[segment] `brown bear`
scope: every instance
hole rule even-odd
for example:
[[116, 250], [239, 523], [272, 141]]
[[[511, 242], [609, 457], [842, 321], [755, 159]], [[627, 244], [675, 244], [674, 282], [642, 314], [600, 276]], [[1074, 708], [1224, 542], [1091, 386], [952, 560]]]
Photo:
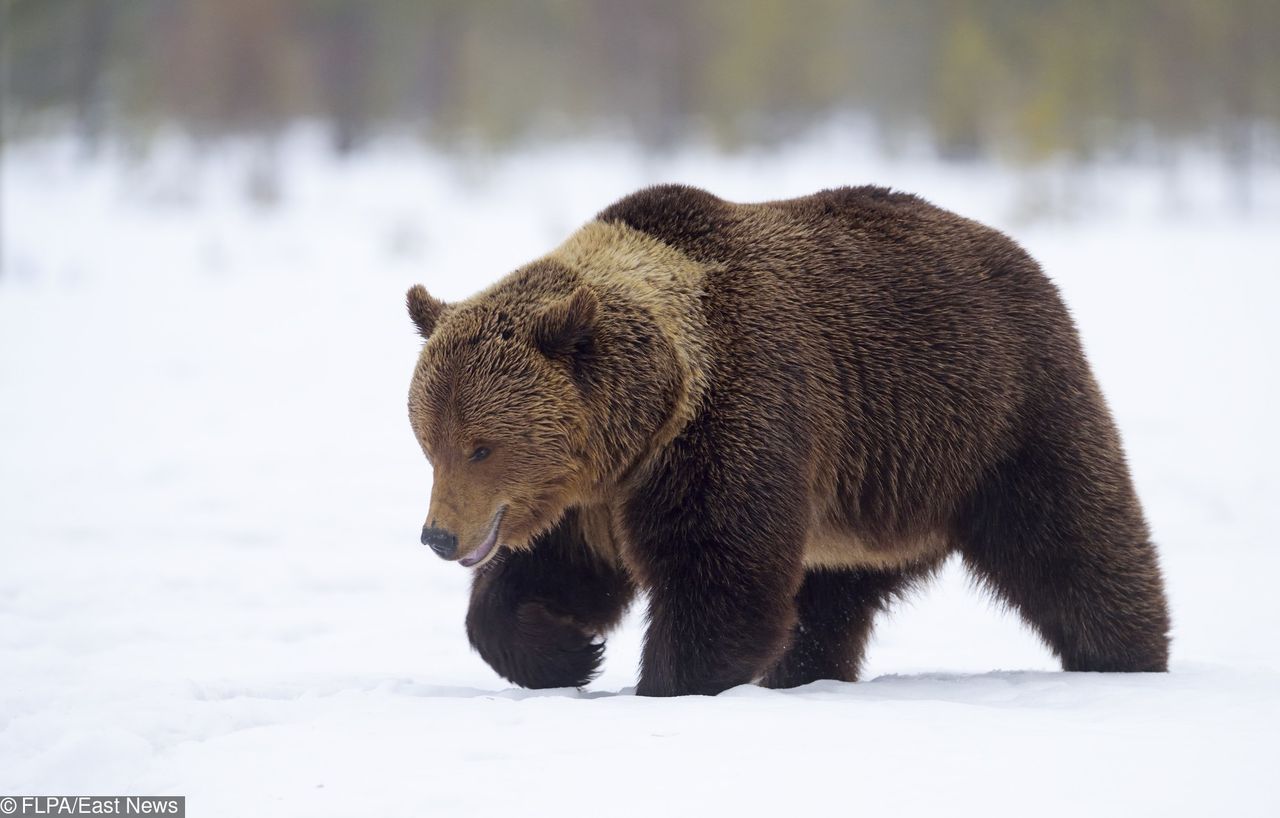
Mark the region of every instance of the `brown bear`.
[[1169, 623], [1160, 570], [1116, 430], [1058, 292], [1031, 257], [1007, 236], [909, 195], [871, 186], [828, 190], [807, 197], [754, 204], [730, 203], [696, 188], [673, 185], [644, 189], [610, 206], [556, 250], [463, 302], [443, 304], [417, 285], [408, 292], [408, 310], [425, 342], [408, 395], [412, 428], [435, 473], [422, 540], [441, 556], [476, 569], [466, 627], [471, 644], [501, 676], [526, 687], [583, 686], [598, 669], [604, 639], [639, 589], [649, 597], [639, 695], [712, 694], [750, 681], [787, 688], [821, 679], [856, 680], [874, 615], [955, 552], [982, 582], [1023, 616], [1071, 671], [1164, 671]]

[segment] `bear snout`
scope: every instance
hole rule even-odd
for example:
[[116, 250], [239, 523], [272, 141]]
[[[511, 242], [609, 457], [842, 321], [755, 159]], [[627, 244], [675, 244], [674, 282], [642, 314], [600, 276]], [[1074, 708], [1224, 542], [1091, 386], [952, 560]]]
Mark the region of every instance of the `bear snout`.
[[455, 557], [457, 552], [458, 540], [456, 535], [444, 529], [424, 526], [421, 536], [421, 542], [429, 547], [439, 556], [447, 560]]

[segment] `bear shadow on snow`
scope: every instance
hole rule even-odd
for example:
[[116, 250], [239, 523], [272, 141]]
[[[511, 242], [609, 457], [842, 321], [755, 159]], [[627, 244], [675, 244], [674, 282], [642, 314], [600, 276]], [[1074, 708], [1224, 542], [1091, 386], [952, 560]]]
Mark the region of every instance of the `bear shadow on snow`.
[[[929, 672], [914, 674], [885, 674], [854, 684], [848, 681], [818, 680], [799, 687], [767, 689], [746, 684], [721, 692], [732, 696], [747, 697], [795, 696], [806, 698], [833, 696], [871, 701], [928, 701], [970, 705], [979, 704], [1061, 707], [1076, 702], [1095, 702], [1101, 696], [1134, 694], [1145, 696], [1156, 690], [1178, 693], [1188, 687], [1206, 683], [1205, 679], [1183, 674], [1180, 681], [1171, 676], [1142, 674], [1108, 675], [1043, 671], [992, 671], [981, 673], [957, 673]], [[395, 687], [397, 693], [418, 698], [527, 700], [543, 698], [585, 700], [625, 698], [635, 695], [636, 687], [598, 690], [571, 686], [533, 689], [514, 687], [498, 690], [413, 683]], [[1222, 680], [1209, 680], [1207, 684], [1223, 684]]]
[[558, 248], [463, 302], [444, 305], [419, 285], [408, 291], [408, 312], [425, 340], [408, 394], [411, 426], [436, 475], [422, 543], [475, 571], [466, 628], [470, 642], [497, 672], [524, 688], [580, 687], [596, 674], [607, 635], [642, 588], [650, 599], [638, 694], [714, 693], [752, 681], [784, 689], [824, 679], [856, 681], [875, 615], [905, 591], [925, 581], [951, 553], [1037, 632], [1070, 671], [1163, 671], [1167, 667], [1169, 618], [1157, 559], [1113, 422], [1058, 292], [1029, 255], [1005, 235], [910, 196], [874, 187], [840, 188], [793, 200], [737, 205], [688, 186], [661, 186], [640, 191], [610, 206]]

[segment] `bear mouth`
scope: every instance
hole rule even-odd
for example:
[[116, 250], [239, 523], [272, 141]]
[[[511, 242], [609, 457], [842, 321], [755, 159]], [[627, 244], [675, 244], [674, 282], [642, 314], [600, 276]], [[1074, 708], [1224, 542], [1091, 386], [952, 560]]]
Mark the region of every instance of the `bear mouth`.
[[508, 507], [502, 506], [498, 511], [484, 540], [470, 554], [458, 560], [460, 565], [469, 568], [478, 568], [494, 556], [498, 550], [498, 538], [500, 525]]

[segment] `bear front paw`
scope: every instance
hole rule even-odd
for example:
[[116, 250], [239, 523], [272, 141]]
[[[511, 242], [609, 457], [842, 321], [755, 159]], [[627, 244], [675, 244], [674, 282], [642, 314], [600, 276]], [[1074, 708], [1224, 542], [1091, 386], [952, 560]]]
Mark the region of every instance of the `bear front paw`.
[[604, 642], [569, 616], [555, 612], [539, 601], [522, 602], [512, 610], [502, 611], [486, 605], [473, 606], [467, 620], [467, 632], [472, 645], [495, 671], [517, 685], [528, 688], [583, 687], [595, 676], [604, 651]]

